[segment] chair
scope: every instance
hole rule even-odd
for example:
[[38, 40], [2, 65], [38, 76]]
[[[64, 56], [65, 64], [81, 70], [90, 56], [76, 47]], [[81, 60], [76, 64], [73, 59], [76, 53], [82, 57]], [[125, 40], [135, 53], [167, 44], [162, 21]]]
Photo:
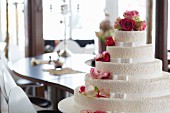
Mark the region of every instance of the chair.
[[[83, 53], [83, 50], [78, 43], [72, 40], [66, 40], [66, 48], [72, 52], [73, 53]], [[54, 51], [63, 50], [64, 48], [64, 41], [62, 41], [55, 47]]]
[[[0, 52], [0, 65], [1, 63], [0, 68], [0, 85], [3, 96], [4, 96], [7, 103], [9, 106], [9, 98], [11, 89], [12, 89], [17, 86], [17, 85], [14, 80], [12, 76], [13, 73], [8, 66], [6, 61], [7, 61], [3, 53]], [[29, 102], [31, 99], [35, 101], [31, 103], [38, 103], [36, 102], [40, 103], [42, 104], [37, 104], [38, 106], [43, 107], [48, 107], [48, 105], [51, 105], [51, 102], [45, 99], [39, 98], [37, 97], [33, 99], [30, 97], [28, 98], [30, 99]], [[52, 112], [53, 113], [57, 113], [54, 111], [48, 110], [44, 110], [47, 111]], [[38, 113], [39, 113], [43, 112], [44, 113], [44, 111], [42, 110], [43, 111], [38, 111]], [[13, 97], [16, 98], [20, 98], [18, 97]], [[49, 112], [45, 112], [47, 113]]]
[[[84, 47], [81, 47], [76, 41], [69, 39], [70, 40], [66, 40], [66, 48], [72, 52], [72, 53], [83, 54], [93, 54], [94, 52], [94, 45], [88, 45]], [[54, 51], [63, 50], [64, 48], [64, 41], [62, 41], [55, 47]]]
[[[29, 94], [29, 89], [33, 88], [32, 89], [32, 95], [35, 96], [35, 88], [38, 87], [42, 87], [43, 85], [43, 84], [35, 82], [30, 81], [25, 79], [23, 79], [19, 77], [14, 74], [12, 76], [17, 84], [23, 88], [24, 90], [25, 88], [26, 93]], [[24, 54], [17, 45], [13, 44], [10, 44], [9, 47], [8, 57], [9, 61], [10, 67], [12, 70], [12, 65], [17, 61], [22, 58], [24, 58]]]
[[32, 104], [29, 99], [24, 92], [20, 87], [16, 86], [17, 87], [13, 87], [10, 91], [8, 106], [9, 113], [37, 113], [37, 112], [34, 108]]
[[[32, 105], [30, 101], [25, 93], [20, 87], [16, 86], [17, 87], [12, 88], [10, 92], [9, 99], [9, 107], [8, 107], [9, 109], [9, 113], [58, 113], [56, 112], [47, 110], [41, 111], [39, 111], [37, 112]], [[21, 107], [18, 107], [19, 106]]]

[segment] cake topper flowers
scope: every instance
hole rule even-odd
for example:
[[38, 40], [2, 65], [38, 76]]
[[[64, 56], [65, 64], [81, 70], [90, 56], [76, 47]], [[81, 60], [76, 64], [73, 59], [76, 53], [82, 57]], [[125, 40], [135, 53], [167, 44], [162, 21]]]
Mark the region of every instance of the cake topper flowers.
[[131, 10], [133, 11], [128, 11], [124, 12], [123, 16], [125, 17], [122, 19], [119, 17], [116, 19], [114, 26], [114, 28], [119, 30], [126, 31], [142, 31], [146, 29], [146, 21], [144, 21], [140, 20], [139, 16], [139, 12], [135, 10]]

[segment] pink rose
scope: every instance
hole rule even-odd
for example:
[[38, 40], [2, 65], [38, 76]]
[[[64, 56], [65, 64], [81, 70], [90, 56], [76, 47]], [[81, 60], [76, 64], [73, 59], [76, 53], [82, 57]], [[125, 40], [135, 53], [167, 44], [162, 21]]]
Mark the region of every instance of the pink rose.
[[123, 18], [120, 22], [120, 25], [122, 29], [122, 30], [129, 31], [133, 30], [135, 27], [135, 21], [131, 19], [127, 18], [124, 19]]
[[123, 16], [126, 18], [133, 19], [137, 18], [138, 16], [139, 18], [139, 12], [135, 10], [131, 10], [133, 11], [128, 11], [124, 12]]
[[99, 72], [94, 68], [91, 68], [90, 72], [90, 76], [94, 79], [98, 79], [99, 77], [98, 76]]
[[146, 21], [142, 21], [141, 23], [140, 30], [145, 30], [146, 26]]
[[114, 23], [114, 28], [117, 29], [121, 29], [119, 22], [120, 22], [121, 18], [119, 16]]
[[103, 89], [97, 92], [99, 93], [95, 96], [98, 98], [110, 98], [110, 90], [106, 89]]
[[138, 22], [137, 22], [134, 30], [138, 31], [142, 31], [145, 30], [147, 25], [146, 26], [146, 21], [140, 21]]
[[108, 72], [104, 72], [98, 71], [94, 68], [91, 68], [90, 72], [90, 76], [94, 79], [108, 79], [110, 75], [110, 73]]

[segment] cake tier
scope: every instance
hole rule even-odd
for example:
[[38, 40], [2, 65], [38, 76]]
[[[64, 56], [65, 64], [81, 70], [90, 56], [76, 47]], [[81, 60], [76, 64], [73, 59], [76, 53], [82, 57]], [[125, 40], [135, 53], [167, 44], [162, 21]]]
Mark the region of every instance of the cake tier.
[[[93, 109], [106, 111], [110, 111], [115, 112], [113, 111], [120, 112], [154, 112], [162, 111], [168, 110], [166, 111], [170, 110], [170, 95], [166, 96], [158, 97], [147, 98], [135, 99], [128, 99], [108, 98], [102, 98], [88, 97], [79, 93], [79, 88], [76, 88], [74, 94], [74, 99], [77, 104], [80, 105], [88, 107], [89, 109]], [[165, 112], [161, 112], [163, 113]]]
[[133, 46], [138, 46], [145, 45], [146, 43], [146, 36], [145, 31], [116, 31], [115, 34], [116, 45], [118, 46], [122, 46], [121, 45], [124, 44], [123, 46], [129, 46], [131, 42], [132, 47]]
[[127, 63], [134, 63], [145, 62], [149, 62], [154, 60], [154, 53], [153, 48], [151, 44], [147, 44], [149, 45], [134, 47], [123, 47], [111, 46], [107, 46], [107, 53], [108, 51], [111, 57], [111, 61], [113, 62], [120, 63], [118, 62]]
[[88, 73], [85, 77], [85, 85], [90, 85], [97, 86], [97, 88], [102, 89], [108, 89], [110, 90], [112, 94], [120, 95], [120, 99], [122, 94], [122, 99], [124, 94], [125, 98], [142, 98], [157, 97], [161, 96], [170, 95], [170, 77], [168, 73], [167, 72], [163, 72], [162, 75], [164, 76], [157, 78], [150, 79], [136, 80], [128, 80], [130, 81], [119, 80], [101, 79], [95, 79], [91, 78], [89, 74]]
[[110, 72], [113, 77], [117, 75], [121, 77], [118, 78], [125, 78], [123, 77], [127, 78], [128, 76], [128, 80], [135, 79], [149, 79], [158, 77], [162, 76], [162, 61], [157, 59], [155, 59], [155, 60], [151, 62], [137, 63], [120, 63], [106, 62], [96, 61], [96, 70], [103, 72]]

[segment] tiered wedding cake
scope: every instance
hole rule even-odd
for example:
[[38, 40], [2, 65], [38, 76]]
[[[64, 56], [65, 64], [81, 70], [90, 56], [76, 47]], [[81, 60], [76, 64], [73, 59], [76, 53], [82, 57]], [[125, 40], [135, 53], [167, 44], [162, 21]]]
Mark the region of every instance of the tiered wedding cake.
[[139, 19], [139, 15], [137, 11], [128, 11], [124, 13], [124, 19], [118, 18], [115, 23], [115, 28], [118, 29], [115, 33], [114, 41], [111, 37], [106, 38], [107, 50], [100, 54], [95, 57], [96, 63], [96, 67], [91, 69], [89, 74], [85, 75], [85, 86], [81, 86], [75, 89], [74, 96], [61, 101], [59, 104], [59, 108], [62, 112], [75, 113], [138, 113], [170, 113], [170, 74], [162, 71], [162, 64], [161, 60], [155, 59], [154, 54], [153, 48], [151, 44], [146, 44], [145, 32], [146, 22]]

